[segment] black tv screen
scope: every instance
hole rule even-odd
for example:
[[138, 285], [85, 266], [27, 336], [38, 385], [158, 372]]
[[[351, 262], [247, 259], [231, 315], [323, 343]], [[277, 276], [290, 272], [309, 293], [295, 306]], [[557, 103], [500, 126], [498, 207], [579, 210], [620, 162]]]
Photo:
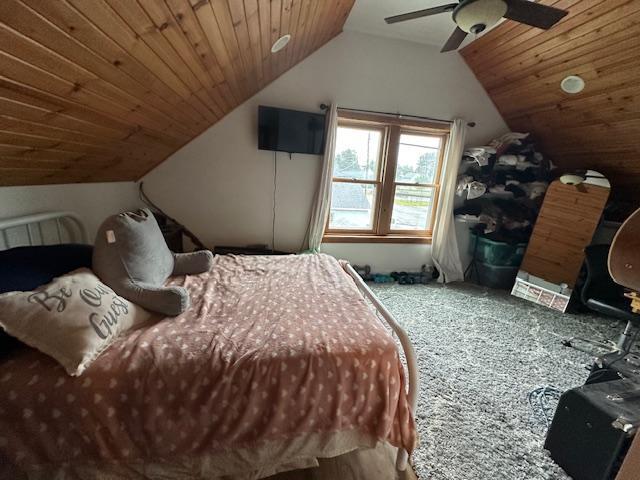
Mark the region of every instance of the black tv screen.
[[325, 129], [325, 115], [263, 106], [259, 106], [259, 117], [258, 148], [262, 150], [268, 150], [292, 153], [300, 153], [320, 155], [324, 152]]

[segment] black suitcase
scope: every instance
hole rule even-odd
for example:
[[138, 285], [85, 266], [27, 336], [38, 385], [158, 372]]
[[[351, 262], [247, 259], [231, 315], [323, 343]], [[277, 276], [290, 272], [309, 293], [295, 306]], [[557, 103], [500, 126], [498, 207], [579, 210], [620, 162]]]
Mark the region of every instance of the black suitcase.
[[560, 399], [553, 421], [546, 438], [545, 447], [550, 453], [555, 462], [565, 470], [575, 480], [609, 480], [614, 478], [624, 459], [636, 430], [640, 425], [640, 381], [633, 379], [623, 379], [612, 381], [585, 385], [565, 392]]

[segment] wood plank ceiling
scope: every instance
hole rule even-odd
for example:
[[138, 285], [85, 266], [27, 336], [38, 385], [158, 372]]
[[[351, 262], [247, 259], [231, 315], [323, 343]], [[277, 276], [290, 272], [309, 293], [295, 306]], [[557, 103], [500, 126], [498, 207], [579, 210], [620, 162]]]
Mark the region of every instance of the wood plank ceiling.
[[[531, 132], [549, 156], [563, 169], [590, 168], [606, 173], [613, 185], [612, 195], [640, 200], [640, 0], [541, 0], [546, 4], [566, 9], [571, 13], [549, 31], [543, 31], [509, 21], [505, 22], [461, 51], [462, 56], [485, 88], [510, 128], [515, 131]], [[560, 88], [560, 82], [566, 75], [578, 74], [587, 82], [584, 91], [575, 95], [566, 94]]]
[[[0, 185], [19, 185], [128, 180], [136, 180], [244, 101], [340, 32], [355, 0], [0, 0]], [[288, 32], [293, 37], [285, 49], [273, 55], [270, 49], [275, 40]]]

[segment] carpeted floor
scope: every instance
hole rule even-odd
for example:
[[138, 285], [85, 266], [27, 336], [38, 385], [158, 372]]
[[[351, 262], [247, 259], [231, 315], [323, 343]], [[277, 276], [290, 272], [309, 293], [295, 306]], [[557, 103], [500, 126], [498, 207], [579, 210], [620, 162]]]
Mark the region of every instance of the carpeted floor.
[[560, 345], [561, 339], [576, 335], [596, 339], [615, 339], [623, 329], [621, 323], [591, 314], [562, 314], [512, 297], [508, 293], [467, 284], [441, 286], [437, 284], [406, 286], [395, 285], [372, 285], [373, 290], [409, 333], [417, 353], [422, 383], [416, 417], [422, 444], [412, 457], [416, 472], [422, 480], [552, 480], [569, 478], [547, 455], [543, 448], [545, 431], [540, 421], [535, 421], [527, 394], [538, 386], [553, 385], [563, 390], [583, 384], [588, 374], [585, 367], [591, 359], [588, 355]]

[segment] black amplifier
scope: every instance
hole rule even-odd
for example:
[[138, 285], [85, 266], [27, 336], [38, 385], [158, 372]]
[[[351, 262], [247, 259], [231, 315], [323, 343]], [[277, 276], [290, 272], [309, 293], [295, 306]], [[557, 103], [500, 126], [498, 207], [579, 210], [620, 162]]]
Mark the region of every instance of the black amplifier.
[[631, 378], [640, 379], [640, 354], [636, 353], [631, 353], [611, 352], [595, 359], [591, 369], [591, 373], [586, 383], [588, 384], [625, 378]]
[[561, 397], [551, 426], [548, 432], [545, 444], [555, 462], [565, 470], [575, 480], [608, 480], [614, 478], [622, 463], [631, 443], [632, 438], [640, 424], [640, 380], [629, 378], [589, 384], [565, 392]]

